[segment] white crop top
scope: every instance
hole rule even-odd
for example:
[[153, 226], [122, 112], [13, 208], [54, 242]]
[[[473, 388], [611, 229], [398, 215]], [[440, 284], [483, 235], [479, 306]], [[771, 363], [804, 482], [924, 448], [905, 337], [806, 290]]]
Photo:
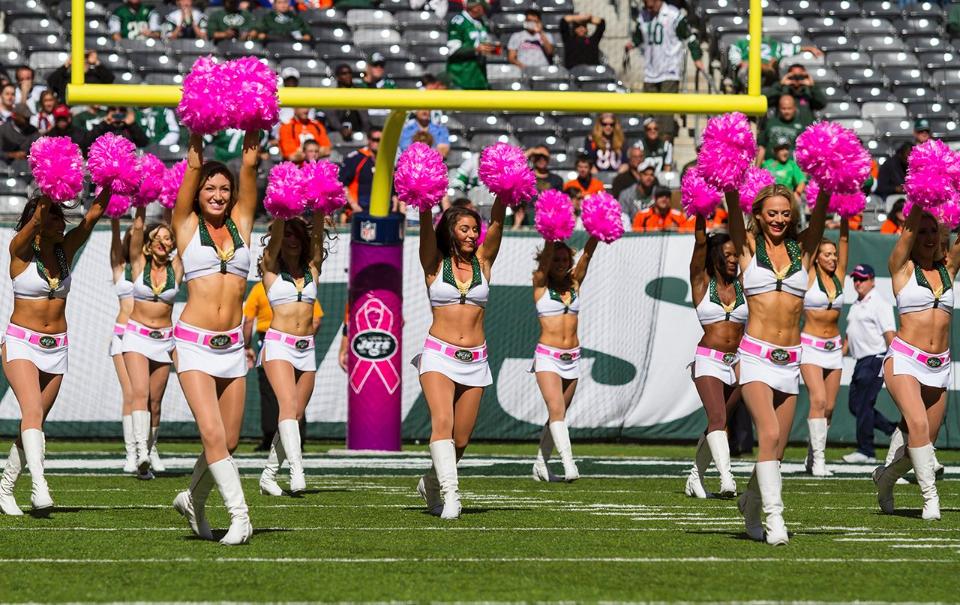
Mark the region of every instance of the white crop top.
[[233, 240], [234, 248], [232, 252], [221, 256], [208, 232], [204, 220], [200, 219], [197, 234], [192, 238], [181, 256], [184, 272], [183, 280], [188, 281], [216, 273], [231, 274], [247, 278], [251, 264], [251, 257], [249, 249], [244, 242], [232, 220], [227, 219], [226, 224]]
[[480, 267], [478, 259], [474, 257], [472, 261], [473, 277], [470, 283], [463, 285], [463, 290], [457, 285], [452, 266], [452, 260], [449, 256], [442, 260], [441, 274], [437, 276], [429, 287], [428, 291], [431, 307], [447, 306], [458, 304], [467, 304], [484, 308], [489, 298], [489, 285]]
[[842, 282], [834, 275], [830, 275], [835, 289], [834, 297], [831, 299], [827, 293], [820, 273], [817, 270], [817, 285], [809, 288], [804, 296], [803, 306], [805, 310], [842, 310], [843, 298]]
[[736, 297], [734, 304], [729, 307], [725, 306], [719, 296], [716, 279], [710, 279], [707, 293], [696, 308], [697, 317], [702, 325], [708, 325], [724, 321], [730, 321], [741, 324], [745, 324], [748, 317], [748, 308], [746, 304], [743, 289], [739, 281], [734, 282]]
[[953, 312], [954, 300], [954, 292], [948, 271], [943, 263], [937, 263], [936, 268], [940, 275], [943, 286], [943, 291], [940, 296], [936, 296], [919, 266], [915, 264], [915, 270], [906, 284], [896, 295], [896, 301], [900, 313], [905, 314], [922, 311], [929, 309], [939, 309], [949, 314]]
[[133, 296], [133, 283], [131, 279], [131, 268], [129, 264], [125, 266], [124, 271], [119, 280], [114, 283], [115, 292], [119, 300], [130, 298]]
[[305, 268], [303, 286], [299, 291], [293, 278], [288, 273], [280, 273], [267, 292], [267, 298], [272, 308], [288, 303], [303, 302], [313, 305], [317, 297], [317, 286], [310, 271]]
[[[162, 302], [172, 306], [175, 302], [179, 288], [176, 282], [175, 271], [171, 263], [167, 263], [166, 270], [166, 279], [164, 284], [146, 284], [147, 279], [152, 280], [151, 263], [148, 259], [142, 273], [134, 280], [133, 287], [133, 296], [137, 301]], [[156, 290], [153, 285], [157, 286]]]
[[60, 270], [60, 277], [51, 279], [47, 269], [39, 259], [38, 249], [34, 248], [34, 261], [29, 264], [26, 269], [12, 279], [14, 298], [34, 300], [45, 299], [66, 299], [70, 290], [72, 279], [62, 245], [56, 244], [54, 250]]
[[567, 314], [578, 315], [580, 308], [580, 298], [577, 292], [571, 288], [570, 293], [570, 300], [569, 304], [565, 303], [562, 298], [561, 293], [551, 288], [547, 288], [544, 293], [536, 303], [536, 308], [538, 317], [547, 317]]
[[783, 275], [778, 276], [774, 271], [765, 250], [765, 245], [762, 239], [758, 239], [755, 253], [743, 275], [743, 290], [747, 297], [773, 291], [783, 291], [795, 296], [804, 297], [808, 286], [808, 274], [802, 270], [802, 253], [798, 243], [793, 240], [786, 240], [787, 250], [792, 262]]

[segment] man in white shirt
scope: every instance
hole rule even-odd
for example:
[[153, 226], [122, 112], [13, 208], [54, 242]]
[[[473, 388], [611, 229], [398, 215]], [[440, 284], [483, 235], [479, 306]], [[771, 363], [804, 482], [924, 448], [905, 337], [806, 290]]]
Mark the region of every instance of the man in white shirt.
[[849, 409], [856, 417], [857, 450], [842, 457], [847, 463], [875, 463], [874, 430], [880, 430], [889, 436], [897, 426], [875, 409], [876, 400], [884, 381], [880, 374], [885, 353], [896, 332], [896, 324], [892, 307], [874, 293], [875, 271], [869, 264], [857, 264], [851, 274], [858, 297], [849, 310], [847, 320], [845, 350], [856, 362], [848, 394]]
[[554, 53], [554, 41], [552, 36], [544, 31], [540, 11], [536, 9], [528, 9], [526, 13], [522, 31], [512, 34], [507, 44], [509, 62], [521, 68], [551, 65]]

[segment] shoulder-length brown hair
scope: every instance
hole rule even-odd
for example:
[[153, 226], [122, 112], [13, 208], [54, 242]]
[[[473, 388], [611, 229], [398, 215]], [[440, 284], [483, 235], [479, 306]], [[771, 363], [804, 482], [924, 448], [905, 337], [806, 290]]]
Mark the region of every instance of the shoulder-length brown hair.
[[201, 209], [199, 201], [199, 194], [207, 180], [216, 175], [221, 174], [229, 181], [231, 193], [231, 197], [226, 209], [226, 214], [228, 217], [237, 200], [237, 185], [236, 178], [226, 164], [215, 160], [205, 161], [201, 169], [199, 183], [194, 195], [193, 205], [193, 209], [197, 216], [201, 216]]
[[442, 213], [435, 230], [437, 248], [443, 258], [449, 257], [464, 261], [471, 260], [461, 256], [460, 251], [456, 244], [456, 236], [454, 232], [457, 222], [464, 217], [470, 217], [474, 219], [479, 230], [481, 223], [481, 216], [475, 211], [466, 207], [452, 206]]
[[756, 239], [763, 237], [759, 217], [762, 212], [765, 201], [770, 198], [775, 197], [783, 197], [787, 199], [791, 208], [791, 220], [785, 234], [785, 238], [796, 240], [798, 235], [799, 206], [793, 192], [788, 188], [779, 184], [774, 184], [763, 188], [757, 193], [751, 209], [751, 220], [750, 229]]
[[611, 149], [619, 152], [624, 148], [625, 138], [619, 119], [613, 113], [602, 113], [594, 122], [591, 138], [597, 149], [605, 149], [606, 145], [603, 134], [602, 123], [604, 119], [609, 118], [614, 121], [613, 132], [610, 143]]
[[174, 249], [177, 249], [177, 245], [175, 232], [170, 225], [165, 222], [159, 222], [147, 226], [145, 232], [142, 247], [143, 258], [152, 259], [151, 247], [160, 229], [166, 229], [170, 235]]

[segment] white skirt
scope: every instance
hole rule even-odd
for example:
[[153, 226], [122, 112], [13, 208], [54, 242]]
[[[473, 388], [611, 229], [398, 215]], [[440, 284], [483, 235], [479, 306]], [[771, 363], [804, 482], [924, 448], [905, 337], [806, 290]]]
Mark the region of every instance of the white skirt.
[[289, 362], [295, 369], [304, 372], [313, 372], [317, 371], [314, 336], [297, 336], [275, 330], [271, 328], [266, 333], [257, 360], [257, 366], [261, 367], [264, 362], [278, 360]]
[[[948, 388], [951, 383], [952, 373], [952, 364], [949, 350], [939, 354], [933, 354], [922, 351], [897, 337], [892, 341], [884, 358], [884, 366], [887, 359], [893, 359], [893, 375], [910, 375], [923, 385], [936, 388]], [[881, 378], [884, 372], [881, 368]]]
[[779, 346], [744, 335], [739, 348], [740, 360], [740, 384], [745, 385], [752, 382], [761, 382], [778, 391], [788, 394], [797, 394], [799, 391], [801, 346]]
[[185, 372], [195, 370], [214, 377], [227, 378], [238, 378], [246, 375], [247, 367], [242, 330], [242, 325], [226, 332], [213, 332], [195, 327], [181, 321], [174, 327], [174, 338], [178, 357], [177, 372], [181, 374]]
[[479, 347], [469, 348], [461, 348], [432, 337], [428, 336], [425, 342], [423, 352], [412, 359], [412, 364], [417, 367], [420, 375], [430, 372], [438, 372], [444, 375], [457, 384], [473, 387], [485, 387], [491, 385], [493, 381], [487, 358], [487, 348], [485, 344]]
[[560, 349], [537, 343], [530, 373], [547, 372], [558, 374], [563, 379], [569, 380], [578, 379], [580, 375], [579, 363], [582, 351], [579, 347], [571, 349]]
[[67, 351], [68, 341], [66, 333], [54, 334], [47, 334], [32, 331], [13, 324], [9, 324], [3, 338], [0, 338], [0, 343], [6, 346], [6, 361], [21, 360], [30, 361], [39, 371], [49, 374], [65, 374], [68, 369], [68, 358]]
[[737, 366], [740, 362], [740, 357], [738, 353], [726, 353], [706, 347], [698, 346], [692, 366], [694, 379], [705, 376], [715, 377], [728, 386], [736, 385], [738, 381], [736, 370]]
[[115, 324], [113, 333], [111, 337], [109, 348], [109, 356], [112, 357], [118, 355], [122, 355], [122, 338], [124, 334], [126, 326], [123, 324]]
[[172, 363], [171, 355], [175, 346], [172, 327], [153, 329], [131, 320], [127, 324], [122, 343], [122, 353], [138, 353], [155, 362], [166, 364]]
[[821, 368], [831, 370], [843, 368], [842, 341], [840, 336], [827, 339], [818, 338], [805, 333], [801, 333], [801, 364], [814, 365]]

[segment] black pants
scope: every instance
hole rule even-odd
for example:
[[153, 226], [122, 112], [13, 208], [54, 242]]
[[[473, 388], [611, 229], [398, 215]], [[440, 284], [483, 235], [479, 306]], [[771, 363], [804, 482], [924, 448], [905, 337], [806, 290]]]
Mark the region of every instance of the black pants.
[[[277, 430], [278, 425], [279, 409], [277, 398], [275, 394], [263, 367], [259, 366], [257, 370], [260, 407], [261, 430], [263, 436], [262, 447], [268, 450]], [[306, 423], [305, 416], [299, 422], [301, 441], [302, 447], [306, 439]], [[255, 338], [258, 348], [262, 347], [265, 333], [257, 332]]]
[[890, 436], [897, 426], [875, 409], [876, 401], [883, 384], [883, 379], [880, 375], [883, 362], [883, 355], [863, 358], [857, 360], [849, 388], [848, 403], [850, 411], [856, 418], [856, 426], [857, 450], [868, 457], [875, 457], [874, 431], [878, 430]]

